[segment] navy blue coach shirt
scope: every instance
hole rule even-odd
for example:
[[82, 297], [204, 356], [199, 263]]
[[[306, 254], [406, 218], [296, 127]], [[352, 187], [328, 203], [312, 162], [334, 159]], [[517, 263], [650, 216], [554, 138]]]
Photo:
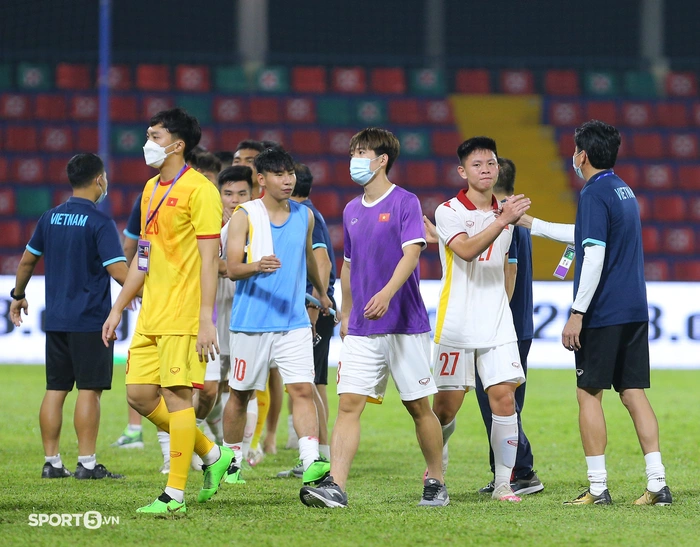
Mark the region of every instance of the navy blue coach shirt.
[[[334, 293], [334, 284], [336, 280], [336, 269], [334, 252], [329, 232], [325, 220], [320, 212], [314, 206], [310, 199], [306, 199], [300, 203], [308, 207], [313, 213], [315, 222], [312, 234], [312, 246], [314, 250], [321, 247], [326, 248], [330, 259], [331, 265], [330, 279], [327, 292], [329, 298], [332, 298]], [[312, 294], [313, 287], [311, 283], [307, 281], [307, 293]]]
[[515, 328], [518, 341], [529, 340], [534, 338], [533, 309], [532, 268], [532, 247], [530, 231], [522, 227], [515, 226], [509, 251], [508, 262], [517, 264], [516, 282], [510, 304]]
[[137, 240], [140, 238], [141, 222], [141, 206], [142, 193], [140, 193], [134, 203], [126, 227], [123, 231], [123, 234], [127, 237], [133, 240]]
[[111, 309], [110, 276], [105, 268], [110, 264], [126, 260], [120, 242], [116, 226], [113, 220], [97, 208], [94, 202], [82, 198], [70, 197], [68, 201], [46, 212], [41, 216], [34, 233], [27, 246], [28, 251], [37, 256], [44, 256], [46, 305], [45, 330], [65, 332], [99, 332]]

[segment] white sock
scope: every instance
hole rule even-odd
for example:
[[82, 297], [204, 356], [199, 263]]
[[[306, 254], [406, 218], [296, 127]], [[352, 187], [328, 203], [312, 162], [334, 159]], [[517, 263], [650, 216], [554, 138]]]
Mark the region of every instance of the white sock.
[[183, 490], [179, 490], [171, 487], [166, 487], [164, 491], [169, 496], [176, 501], [180, 503], [184, 502], [184, 492]]
[[456, 428], [456, 417], [451, 422], [446, 425], [442, 426], [443, 442], [443, 446], [447, 445], [449, 439], [454, 432]]
[[221, 451], [218, 445], [214, 444], [211, 450], [201, 458], [204, 465], [209, 465], [215, 463], [219, 459], [221, 455]]
[[78, 463], [82, 464], [85, 469], [92, 470], [96, 467], [96, 454], [86, 456], [78, 456]]
[[127, 429], [132, 432], [141, 432], [142, 430], [142, 425], [140, 424], [136, 425], [132, 424], [128, 424]]
[[326, 460], [330, 461], [330, 446], [328, 445], [320, 445], [319, 443], [319, 454], [324, 457], [326, 458]]
[[224, 441], [224, 445], [232, 450], [234, 454], [234, 463], [239, 469], [241, 466], [243, 458], [242, 447], [242, 441], [235, 443], [228, 443]]
[[602, 494], [607, 488], [607, 474], [605, 462], [605, 455], [601, 455], [597, 456], [586, 456], [586, 461], [588, 469], [587, 474], [590, 485], [589, 488], [591, 494], [596, 496]]
[[502, 416], [492, 415], [491, 444], [494, 454], [495, 472], [494, 483], [496, 487], [503, 483], [510, 484], [512, 473], [516, 458], [518, 441], [518, 434], [517, 413], [510, 416]]
[[300, 458], [303, 462], [304, 471], [315, 461], [319, 459], [319, 443], [317, 437], [308, 436], [299, 438], [299, 450]]
[[164, 462], [170, 462], [170, 440], [169, 433], [159, 429], [157, 431], [157, 435], [161, 450]]
[[206, 419], [206, 421], [214, 437], [215, 443], [221, 445], [223, 441], [223, 421], [222, 423], [223, 406], [222, 402], [223, 394], [217, 401]]
[[651, 452], [644, 456], [646, 464], [647, 484], [647, 489], [651, 492], [657, 492], [666, 486], [665, 473], [665, 468], [662, 461], [660, 452]]
[[53, 466], [52, 467], [60, 469], [63, 468], [63, 463], [61, 459], [60, 453], [54, 456], [45, 456], [45, 463], [49, 463]]

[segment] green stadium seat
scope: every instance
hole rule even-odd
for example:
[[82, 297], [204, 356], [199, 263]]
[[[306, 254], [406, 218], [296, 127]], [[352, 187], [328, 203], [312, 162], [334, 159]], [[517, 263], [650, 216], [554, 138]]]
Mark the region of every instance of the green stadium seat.
[[19, 187], [16, 191], [16, 201], [17, 215], [25, 217], [38, 217], [52, 207], [52, 197], [50, 187], [43, 187], [23, 188]]
[[13, 86], [12, 69], [11, 65], [7, 64], [0, 64], [0, 90], [10, 90]]
[[251, 90], [243, 67], [237, 66], [219, 66], [214, 69], [214, 83], [216, 90], [229, 93], [246, 92]]
[[142, 148], [145, 140], [143, 127], [113, 126], [111, 130], [111, 138], [112, 148], [115, 152], [123, 154], [131, 154], [133, 155], [142, 153]]
[[624, 92], [628, 95], [634, 97], [654, 98], [658, 96], [657, 87], [656, 82], [652, 74], [644, 71], [627, 71], [624, 76]]
[[355, 116], [358, 123], [369, 125], [383, 124], [387, 118], [387, 109], [385, 101], [377, 100], [361, 100], [355, 103]]
[[426, 157], [431, 154], [430, 135], [428, 131], [416, 130], [412, 130], [408, 131], [401, 131], [398, 135], [401, 147], [401, 154], [407, 157], [415, 158]]
[[185, 109], [191, 115], [195, 116], [201, 125], [210, 124], [212, 120], [211, 107], [211, 99], [207, 97], [203, 97], [191, 95], [179, 95], [176, 100], [176, 105]]
[[48, 64], [36, 63], [20, 63], [17, 68], [17, 75], [16, 80], [18, 88], [26, 90], [47, 90], [51, 88], [53, 80], [51, 74], [51, 70]]
[[443, 71], [436, 69], [424, 68], [426, 69], [414, 69], [410, 71], [409, 88], [412, 93], [418, 95], [445, 95], [446, 91], [446, 79]]
[[256, 88], [258, 91], [270, 93], [284, 93], [289, 91], [289, 72], [287, 68], [283, 67], [264, 67], [259, 70], [256, 76]]
[[603, 97], [615, 96], [619, 94], [619, 80], [616, 73], [609, 71], [587, 71], [584, 75], [584, 90], [587, 95]]
[[317, 118], [319, 123], [331, 125], [347, 125], [352, 122], [352, 118], [350, 106], [350, 102], [346, 99], [342, 98], [319, 98], [317, 102]]

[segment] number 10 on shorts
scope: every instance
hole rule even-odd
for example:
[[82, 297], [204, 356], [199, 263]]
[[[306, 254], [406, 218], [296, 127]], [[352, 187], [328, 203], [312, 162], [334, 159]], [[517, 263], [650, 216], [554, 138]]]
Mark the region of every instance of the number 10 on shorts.
[[235, 358], [234, 363], [234, 376], [236, 380], [240, 382], [244, 380], [246, 372], [246, 367], [247, 365], [245, 359]]
[[455, 373], [459, 358], [460, 352], [443, 352], [439, 354], [439, 362], [441, 365], [439, 376], [453, 376]]

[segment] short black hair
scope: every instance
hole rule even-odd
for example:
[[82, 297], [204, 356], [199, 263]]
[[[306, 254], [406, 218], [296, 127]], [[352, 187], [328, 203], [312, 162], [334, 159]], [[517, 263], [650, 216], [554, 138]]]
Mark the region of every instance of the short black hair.
[[309, 197], [313, 181], [313, 176], [308, 166], [302, 163], [296, 163], [294, 166], [296, 177], [296, 183], [291, 196], [306, 198]]
[[285, 149], [279, 147], [265, 149], [254, 158], [254, 163], [257, 173], [273, 173], [294, 171], [294, 161], [291, 155]]
[[509, 196], [514, 194], [514, 188], [516, 172], [516, 167], [512, 160], [500, 157], [502, 158], [498, 158], [499, 169], [499, 173], [497, 181], [493, 188], [493, 192], [502, 193]]
[[282, 147], [282, 144], [276, 141], [268, 140], [259, 141], [263, 148], [264, 149], [275, 148]]
[[197, 161], [196, 169], [200, 171], [204, 171], [213, 172], [217, 174], [221, 171], [222, 166], [221, 162], [218, 157], [211, 153], [206, 152], [198, 156]]
[[185, 158], [186, 163], [192, 167], [197, 169], [199, 158], [203, 155], [209, 153], [203, 146], [198, 145], [188, 152]]
[[497, 148], [495, 140], [491, 138], [483, 136], [478, 136], [468, 139], [461, 144], [460, 144], [457, 150], [457, 154], [460, 164], [472, 153], [478, 150], [485, 150], [493, 152], [498, 158]]
[[149, 122], [150, 127], [161, 125], [171, 134], [183, 140], [185, 144], [184, 158], [187, 158], [189, 152], [195, 148], [199, 143], [201, 139], [201, 128], [199, 122], [195, 117], [188, 114], [183, 108], [178, 107], [159, 112], [152, 117]]
[[253, 185], [252, 174], [252, 170], [250, 167], [242, 165], [235, 165], [226, 168], [219, 173], [218, 178], [218, 184], [220, 189], [225, 185], [232, 182], [245, 181], [248, 183], [249, 188], [252, 192]]
[[223, 168], [232, 166], [234, 155], [232, 152], [226, 151], [220, 151], [213, 154], [219, 159], [221, 163]]
[[258, 152], [262, 152], [265, 148], [261, 142], [252, 139], [248, 139], [240, 142], [238, 144], [235, 151], [236, 152], [243, 149], [250, 149], [255, 150]]
[[70, 159], [67, 165], [66, 170], [69, 181], [73, 188], [83, 188], [88, 187], [95, 178], [105, 172], [104, 164], [101, 158], [97, 155], [93, 153], [82, 153], [74, 156]]
[[619, 131], [613, 126], [598, 120], [590, 120], [577, 127], [574, 134], [574, 139], [575, 145], [579, 152], [585, 150], [587, 156], [591, 166], [597, 169], [609, 169], [614, 167], [621, 142], [621, 137]]

